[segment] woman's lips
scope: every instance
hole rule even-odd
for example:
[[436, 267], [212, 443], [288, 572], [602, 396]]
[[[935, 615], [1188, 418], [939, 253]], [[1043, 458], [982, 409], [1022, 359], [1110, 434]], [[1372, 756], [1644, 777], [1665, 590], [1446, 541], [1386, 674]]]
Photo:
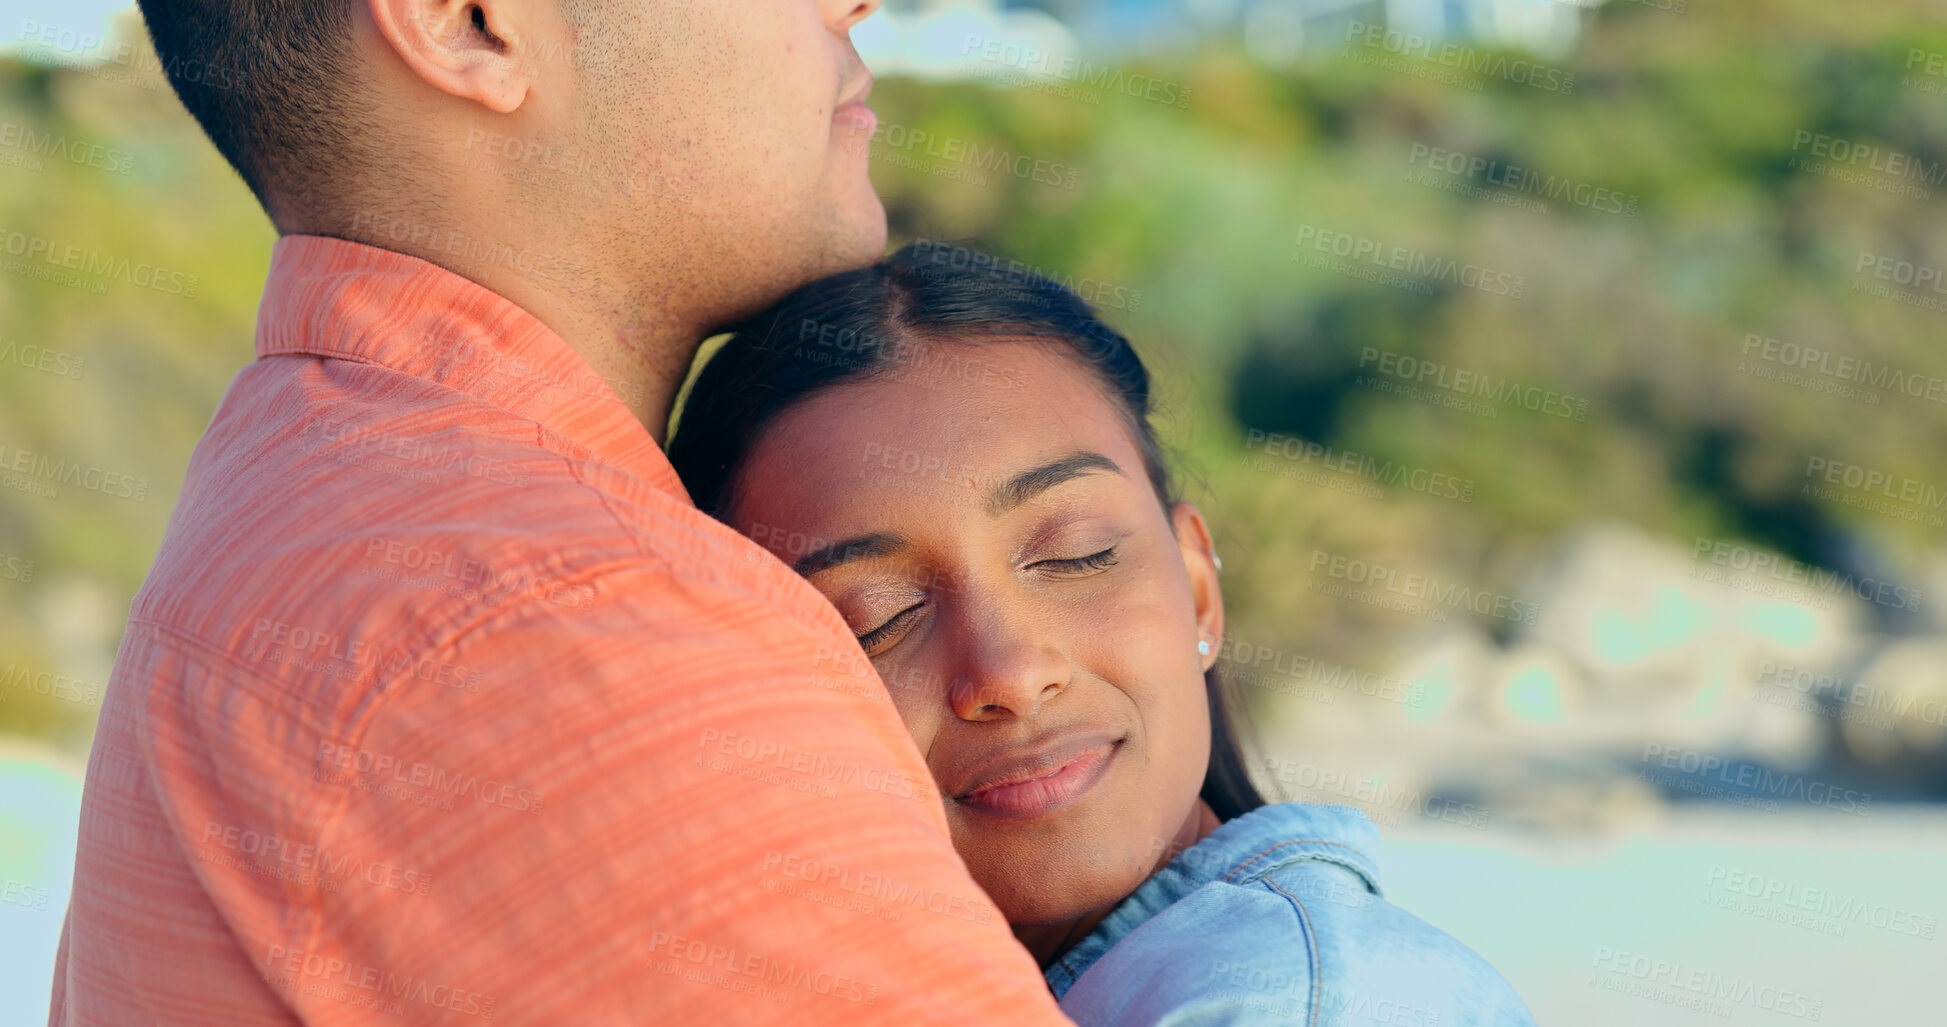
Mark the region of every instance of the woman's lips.
[[962, 806], [993, 816], [1016, 819], [1031, 819], [1047, 815], [1075, 803], [1101, 779], [1118, 751], [1119, 743], [1112, 743], [1084, 750], [1041, 776], [985, 787], [957, 799]]

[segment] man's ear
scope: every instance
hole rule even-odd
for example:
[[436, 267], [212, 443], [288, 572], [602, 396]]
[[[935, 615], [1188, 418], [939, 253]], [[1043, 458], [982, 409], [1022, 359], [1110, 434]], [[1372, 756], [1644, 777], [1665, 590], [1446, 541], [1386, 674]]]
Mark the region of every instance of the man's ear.
[[1218, 579], [1218, 564], [1210, 534], [1201, 513], [1193, 503], [1177, 502], [1171, 509], [1172, 522], [1190, 580], [1194, 605], [1201, 639], [1209, 642], [1209, 652], [1202, 655], [1202, 666], [1206, 671], [1218, 661], [1224, 629], [1223, 599]]
[[364, 0], [378, 34], [413, 74], [443, 92], [479, 103], [499, 114], [511, 113], [523, 104], [537, 72], [536, 45], [559, 16], [553, 4], [538, 0]]

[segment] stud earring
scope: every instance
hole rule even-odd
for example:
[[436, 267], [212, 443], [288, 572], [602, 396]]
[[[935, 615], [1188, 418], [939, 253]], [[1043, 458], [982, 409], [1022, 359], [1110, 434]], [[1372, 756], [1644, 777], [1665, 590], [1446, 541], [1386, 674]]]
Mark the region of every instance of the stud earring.
[[1197, 645], [1199, 654], [1205, 656], [1209, 655], [1211, 651], [1209, 640], [1199, 639]]
[[1215, 570], [1221, 573], [1223, 569], [1223, 562], [1220, 557], [1212, 549], [1210, 556]]

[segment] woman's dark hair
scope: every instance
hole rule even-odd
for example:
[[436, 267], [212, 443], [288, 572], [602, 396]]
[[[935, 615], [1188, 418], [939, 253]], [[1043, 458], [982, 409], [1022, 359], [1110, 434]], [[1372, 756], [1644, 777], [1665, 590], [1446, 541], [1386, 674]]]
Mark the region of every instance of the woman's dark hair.
[[[668, 456], [699, 507], [722, 520], [732, 519], [737, 479], [746, 458], [765, 429], [788, 409], [831, 386], [907, 373], [929, 358], [928, 343], [1034, 339], [1062, 348], [1097, 376], [1126, 419], [1158, 499], [1168, 511], [1176, 499], [1150, 419], [1149, 374], [1127, 339], [1099, 320], [1088, 303], [1055, 281], [961, 246], [921, 241], [906, 246], [875, 266], [834, 275], [801, 287], [774, 306], [730, 328], [731, 337], [697, 375], [668, 446]], [[1265, 804], [1249, 778], [1227, 690], [1215, 665], [1204, 675], [1211, 714], [1211, 754], [1201, 796], [1225, 822]]]

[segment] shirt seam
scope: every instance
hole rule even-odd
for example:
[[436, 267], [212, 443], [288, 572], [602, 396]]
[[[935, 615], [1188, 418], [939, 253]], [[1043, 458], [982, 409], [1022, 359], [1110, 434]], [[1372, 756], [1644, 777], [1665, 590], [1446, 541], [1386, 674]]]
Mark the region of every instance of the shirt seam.
[[1317, 946], [1316, 932], [1308, 912], [1301, 900], [1281, 887], [1276, 882], [1266, 879], [1261, 883], [1285, 897], [1293, 905], [1301, 920], [1305, 936], [1311, 981], [1309, 1008], [1307, 1027], [1316, 1027], [1318, 1021], [1322, 978], [1321, 955]]
[[[274, 679], [236, 659], [233, 655], [195, 635], [169, 624], [145, 617], [130, 619], [131, 624], [141, 624], [216, 659], [262, 684], [272, 684]], [[284, 908], [297, 910], [296, 922], [291, 925], [304, 940], [304, 951], [314, 951], [322, 939], [323, 916], [320, 899], [296, 904], [286, 903]], [[234, 920], [223, 906], [216, 904], [231, 935], [252, 965], [267, 974], [267, 968], [258, 964], [254, 951], [246, 946]], [[334, 827], [342, 817], [350, 795], [340, 793], [329, 803], [328, 820]], [[297, 710], [291, 709], [287, 693], [278, 693], [275, 705], [280, 712], [295, 719], [304, 720]], [[178, 844], [187, 862], [202, 864], [202, 860], [191, 856], [187, 842], [178, 834]], [[300, 1012], [287, 995], [278, 994], [278, 1001], [295, 1016]], [[151, 785], [160, 797], [164, 791], [151, 775]], [[193, 870], [201, 884], [204, 879], [199, 871]], [[208, 885], [204, 883], [204, 894], [209, 896]], [[322, 733], [323, 725], [312, 724]]]
[[[1254, 863], [1280, 849], [1297, 845], [1324, 845], [1344, 849], [1370, 862], [1372, 857], [1359, 847], [1326, 839], [1295, 839], [1285, 841], [1247, 857], [1224, 876], [1225, 883], [1234, 883], [1238, 875], [1251, 868]], [[1362, 872], [1360, 876], [1369, 876]]]

